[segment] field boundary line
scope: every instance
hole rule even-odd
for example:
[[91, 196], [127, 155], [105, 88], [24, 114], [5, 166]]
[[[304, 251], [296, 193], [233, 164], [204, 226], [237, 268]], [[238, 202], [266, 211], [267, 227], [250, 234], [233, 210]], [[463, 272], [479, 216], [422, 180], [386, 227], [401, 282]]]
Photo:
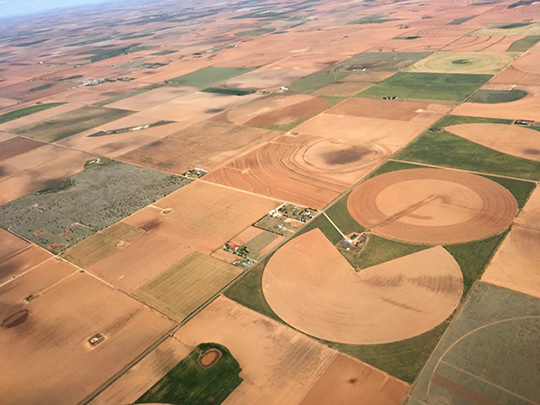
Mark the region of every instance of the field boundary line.
[[332, 221], [326, 213], [325, 211], [322, 211], [322, 213], [335, 228], [342, 236], [344, 238], [346, 238], [345, 234], [341, 231], [337, 225]]

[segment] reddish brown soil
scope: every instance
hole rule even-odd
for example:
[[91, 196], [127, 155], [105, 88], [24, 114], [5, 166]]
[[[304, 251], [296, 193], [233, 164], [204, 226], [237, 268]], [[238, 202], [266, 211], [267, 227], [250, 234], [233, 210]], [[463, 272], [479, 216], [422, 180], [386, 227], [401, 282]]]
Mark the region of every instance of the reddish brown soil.
[[350, 344], [377, 344], [403, 340], [431, 330], [450, 316], [460, 302], [463, 288], [463, 279], [459, 266], [450, 254], [442, 247], [436, 247], [416, 253], [357, 272], [351, 266], [319, 229], [315, 229], [292, 240], [278, 250], [269, 261], [263, 273], [262, 286], [265, 298], [276, 314], [291, 326], [308, 334], [326, 340]]
[[12, 157], [26, 152], [44, 145], [44, 143], [29, 139], [20, 137], [15, 137], [0, 143], [0, 161], [11, 158]]
[[384, 158], [388, 152], [383, 148], [347, 141], [321, 143], [326, 146], [319, 149], [320, 138], [305, 136], [292, 136], [284, 135], [208, 175], [205, 179], [214, 182], [277, 198], [318, 209], [323, 207], [343, 192]]
[[414, 169], [387, 173], [370, 179], [356, 187], [351, 193], [348, 200], [348, 209], [352, 216], [361, 224], [381, 236], [415, 243], [436, 244], [459, 243], [482, 239], [502, 231], [510, 225], [518, 211], [517, 202], [509, 191], [497, 183], [483, 177], [463, 172], [438, 169]]

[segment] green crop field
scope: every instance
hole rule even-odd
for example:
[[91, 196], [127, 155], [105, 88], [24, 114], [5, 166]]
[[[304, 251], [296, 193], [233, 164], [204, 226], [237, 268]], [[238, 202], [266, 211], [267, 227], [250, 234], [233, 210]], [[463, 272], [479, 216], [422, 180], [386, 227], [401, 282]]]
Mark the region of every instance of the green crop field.
[[415, 384], [411, 394], [411, 403], [473, 403], [463, 397], [470, 393], [480, 399], [475, 403], [525, 404], [539, 403], [540, 398], [538, 388], [538, 348], [540, 344], [540, 302], [537, 298], [485, 283], [480, 282], [475, 284], [467, 300], [436, 348]]
[[186, 86], [202, 88], [207, 88], [235, 77], [253, 70], [249, 68], [226, 68], [209, 66], [191, 73], [186, 74], [166, 81], [166, 84], [177, 86]]
[[402, 257], [424, 250], [431, 246], [410, 244], [383, 238], [374, 234], [371, 234], [365, 247], [357, 257], [357, 261], [361, 268], [366, 268], [390, 261]]
[[509, 52], [524, 52], [528, 50], [533, 46], [540, 41], [540, 35], [530, 35], [518, 40], [517, 40], [510, 45], [506, 51]]
[[[201, 343], [188, 356], [179, 363], [134, 403], [156, 403], [202, 405], [212, 405], [221, 403], [244, 381], [240, 376], [241, 368], [239, 364], [226, 347], [215, 343]], [[199, 356], [211, 349], [218, 349], [222, 354], [221, 358], [213, 365], [207, 368], [202, 367], [198, 361]]]
[[528, 94], [526, 91], [513, 89], [511, 90], [479, 90], [472, 96], [467, 100], [471, 102], [491, 104], [511, 102], [524, 98]]
[[274, 32], [277, 30], [274, 28], [257, 28], [259, 29], [254, 29], [250, 30], [242, 31], [235, 34], [237, 36], [259, 36]]
[[239, 89], [221, 88], [215, 88], [212, 87], [201, 90], [203, 92], [221, 94], [240, 96], [252, 94], [256, 91], [254, 90], [243, 90]]
[[124, 93], [122, 94], [96, 103], [97, 106], [103, 106], [114, 103], [118, 101], [126, 99], [146, 92], [163, 86], [163, 84], [152, 84], [135, 90], [130, 92]]
[[399, 72], [371, 88], [370, 88], [359, 94], [362, 97], [380, 98], [385, 97], [396, 97], [400, 99], [409, 99], [460, 102], [464, 100], [491, 78], [491, 75], [466, 74], [419, 73], [407, 72]]
[[363, 232], [365, 229], [359, 224], [358, 224], [350, 214], [347, 207], [348, 193], [338, 201], [336, 203], [326, 210], [326, 214], [336, 225], [345, 235], [349, 234], [353, 232]]
[[440, 132], [425, 132], [401, 152], [394, 157], [399, 160], [429, 164], [446, 167], [451, 167], [485, 173], [531, 180], [540, 180], [540, 162], [523, 159], [499, 152], [484, 146], [480, 145], [440, 129]]
[[26, 116], [42, 111], [52, 108], [65, 104], [64, 102], [57, 102], [53, 103], [39, 104], [33, 106], [27, 107], [0, 115], [0, 124], [7, 122]]
[[351, 74], [353, 72], [336, 72], [326, 69], [325, 70], [313, 73], [294, 82], [289, 87], [289, 92], [301, 94], [310, 94], [326, 86], [339, 81]]
[[75, 110], [69, 111], [49, 119], [37, 122], [20, 127], [12, 131], [17, 134], [26, 136], [43, 141], [52, 142], [58, 141], [76, 134], [132, 114], [134, 112], [125, 110], [100, 107], [86, 106]]
[[452, 255], [459, 265], [463, 274], [464, 284], [464, 289], [463, 296], [464, 298], [472, 286], [481, 276], [496, 250], [505, 237], [508, 232], [504, 232], [483, 240], [459, 244], [445, 246], [445, 249]]
[[359, 25], [370, 24], [378, 24], [382, 23], [397, 20], [393, 18], [386, 18], [385, 16], [381, 15], [373, 15], [371, 16], [366, 16], [348, 23], [349, 24], [355, 24]]

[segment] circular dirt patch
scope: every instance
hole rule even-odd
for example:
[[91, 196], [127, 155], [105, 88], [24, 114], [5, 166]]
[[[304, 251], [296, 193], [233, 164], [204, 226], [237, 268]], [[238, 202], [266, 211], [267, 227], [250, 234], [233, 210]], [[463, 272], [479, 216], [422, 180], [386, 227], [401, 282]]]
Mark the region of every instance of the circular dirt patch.
[[383, 174], [358, 185], [351, 193], [348, 200], [348, 210], [359, 223], [376, 234], [381, 236], [410, 242], [435, 245], [461, 243], [486, 238], [502, 231], [510, 225], [518, 211], [518, 205], [514, 197], [506, 188], [484, 177], [463, 172], [439, 169], [411, 169]]
[[26, 321], [29, 315], [29, 311], [27, 309], [23, 309], [16, 312], [12, 314], [3, 320], [1, 326], [2, 328], [7, 329], [15, 327], [20, 325]]
[[198, 361], [200, 365], [204, 368], [208, 368], [212, 366], [217, 363], [222, 356], [222, 352], [220, 350], [213, 348], [215, 349], [210, 349], [205, 352], [198, 357]]
[[373, 163], [387, 156], [391, 152], [385, 148], [377, 145], [357, 142], [350, 140], [328, 139], [312, 142], [301, 150], [302, 155], [302, 159], [309, 167], [331, 172], [338, 172], [351, 171]]
[[265, 298], [276, 314], [291, 326], [310, 335], [330, 341], [352, 344], [376, 344], [393, 342], [419, 335], [434, 328], [450, 316], [460, 302], [463, 289], [463, 280], [459, 265], [445, 249], [439, 246], [428, 249], [356, 272], [320, 230], [316, 229], [295, 238], [279, 249], [272, 257], [263, 272], [262, 287]]
[[499, 72], [513, 61], [513, 56], [503, 53], [460, 52], [440, 52], [432, 55], [416, 63], [410, 70], [420, 72], [447, 73], [469, 73], [486, 74]]

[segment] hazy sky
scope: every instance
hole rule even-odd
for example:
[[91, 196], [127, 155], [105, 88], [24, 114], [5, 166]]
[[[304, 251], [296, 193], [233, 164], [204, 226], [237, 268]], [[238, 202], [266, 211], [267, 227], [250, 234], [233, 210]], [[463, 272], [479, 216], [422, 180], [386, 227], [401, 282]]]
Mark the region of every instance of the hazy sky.
[[30, 14], [57, 8], [77, 6], [105, 2], [114, 0], [0, 0], [0, 18], [10, 17], [15, 15]]

